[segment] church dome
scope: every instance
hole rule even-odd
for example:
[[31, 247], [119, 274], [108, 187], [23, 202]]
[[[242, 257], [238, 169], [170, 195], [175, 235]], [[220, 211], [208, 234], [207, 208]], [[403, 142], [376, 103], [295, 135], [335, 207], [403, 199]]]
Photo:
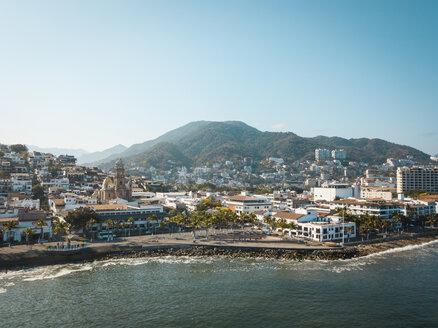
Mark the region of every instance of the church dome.
[[111, 179], [108, 176], [104, 181], [102, 185], [102, 189], [105, 190], [111, 189], [109, 188], [112, 187], [113, 183]]

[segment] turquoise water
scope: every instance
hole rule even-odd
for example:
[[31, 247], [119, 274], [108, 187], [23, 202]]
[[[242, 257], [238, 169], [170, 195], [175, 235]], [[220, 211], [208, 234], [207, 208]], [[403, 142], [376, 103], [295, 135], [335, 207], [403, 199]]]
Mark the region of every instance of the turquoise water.
[[438, 327], [438, 242], [433, 242], [422, 246], [410, 246], [358, 259], [343, 261], [313, 261], [296, 262], [283, 260], [173, 257], [112, 260], [85, 264], [68, 264], [0, 274], [0, 327], [230, 327]]

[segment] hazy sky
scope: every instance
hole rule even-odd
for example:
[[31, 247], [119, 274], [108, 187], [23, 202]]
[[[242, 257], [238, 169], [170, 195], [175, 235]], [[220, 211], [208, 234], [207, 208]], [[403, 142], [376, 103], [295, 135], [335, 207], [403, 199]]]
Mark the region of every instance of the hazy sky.
[[0, 1], [0, 142], [35, 144], [44, 147], [65, 147], [101, 150], [119, 143], [127, 145], [145, 141], [194, 120], [241, 120], [261, 130], [278, 131], [291, 131], [303, 136], [376, 137], [416, 147], [429, 153], [438, 153], [438, 1], [332, 1], [252, 1], [183, 1], [92, 1], [46, 1]]

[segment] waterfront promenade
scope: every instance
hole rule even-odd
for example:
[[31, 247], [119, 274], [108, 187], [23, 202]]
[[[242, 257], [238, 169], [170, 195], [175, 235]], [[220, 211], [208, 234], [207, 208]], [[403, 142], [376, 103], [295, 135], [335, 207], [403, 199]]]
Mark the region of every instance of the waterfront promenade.
[[[285, 239], [275, 235], [265, 235], [257, 232], [245, 233], [241, 230], [234, 231], [228, 230], [217, 231], [210, 233], [207, 241], [204, 232], [197, 232], [196, 242], [191, 232], [180, 233], [123, 237], [110, 241], [103, 241], [87, 242], [87, 247], [78, 249], [64, 250], [58, 252], [46, 250], [48, 245], [55, 246], [56, 242], [33, 245], [30, 249], [26, 244], [0, 248], [0, 270], [32, 266], [58, 264], [71, 262], [90, 261], [101, 259], [127, 257], [160, 256], [172, 255], [181, 256], [223, 255], [232, 256], [257, 257], [272, 257], [298, 260], [307, 259], [344, 259], [362, 256], [404, 246], [424, 243], [436, 240], [438, 236], [438, 229], [434, 229], [424, 233], [416, 233], [400, 235], [395, 235], [385, 239], [377, 239], [361, 242], [353, 242], [341, 247], [337, 244]], [[82, 243], [82, 240], [75, 241], [74, 237], [70, 243]]]

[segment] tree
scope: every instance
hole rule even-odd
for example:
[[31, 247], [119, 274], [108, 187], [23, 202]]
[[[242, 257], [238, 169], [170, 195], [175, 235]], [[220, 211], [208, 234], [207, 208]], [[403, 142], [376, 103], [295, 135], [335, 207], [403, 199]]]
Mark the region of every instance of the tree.
[[85, 237], [86, 235], [86, 230], [87, 222], [91, 219], [98, 221], [99, 217], [97, 213], [92, 209], [88, 207], [81, 207], [69, 212], [65, 218], [65, 221], [70, 225], [72, 229], [78, 230], [82, 229], [83, 236]]
[[[103, 223], [108, 227], [108, 231], [110, 227], [111, 229], [111, 233], [113, 233], [114, 228], [117, 224], [118, 223], [114, 220], [112, 219], [108, 219]], [[108, 242], [110, 238], [109, 232], [108, 235]]]
[[129, 222], [129, 238], [131, 235], [131, 230], [135, 222], [135, 220], [131, 217], [129, 217], [127, 221], [128, 224]]
[[16, 229], [18, 227], [18, 223], [17, 221], [9, 220], [11, 221], [7, 221], [4, 225], [5, 228], [8, 233], [7, 236], [8, 236], [7, 238], [9, 241], [9, 246], [11, 246], [12, 241], [11, 234], [12, 230]]
[[209, 209], [213, 209], [219, 207], [221, 207], [221, 203], [220, 200], [217, 199], [212, 196], [206, 198], [198, 205], [197, 206], [196, 210], [199, 211], [205, 211]]
[[0, 170], [0, 179], [10, 179], [11, 175], [10, 177], [10, 173], [4, 170]]
[[123, 234], [125, 238], [126, 236], [126, 229], [128, 226], [128, 225], [125, 221], [121, 221], [123, 222], [119, 223], [119, 226], [122, 230], [123, 228]]
[[47, 200], [46, 196], [45, 195], [43, 186], [42, 186], [39, 184], [35, 185], [32, 188], [33, 199], [39, 199], [41, 208], [46, 210], [48, 209]]
[[28, 149], [25, 145], [21, 144], [13, 144], [15, 145], [10, 145], [9, 148], [11, 151], [18, 153], [20, 153], [24, 151], [28, 151]]
[[33, 223], [35, 227], [40, 229], [40, 234], [38, 239], [38, 243], [41, 243], [42, 238], [43, 240], [44, 230], [44, 226], [48, 226], [45, 219], [41, 218], [34, 222]]
[[428, 223], [431, 227], [436, 225], [435, 224], [438, 222], [438, 214], [432, 214], [428, 216], [427, 219], [426, 223]]
[[3, 242], [3, 236], [6, 230], [7, 229], [3, 226], [0, 226], [0, 235], [2, 238], [1, 237], [0, 242]]
[[58, 240], [60, 240], [61, 236], [61, 234], [66, 233], [69, 231], [69, 224], [65, 221], [58, 219], [60, 218], [55, 218], [55, 222], [54, 220], [55, 225], [53, 229], [54, 234], [58, 237]]
[[34, 233], [33, 229], [29, 227], [23, 231], [22, 234], [25, 236], [28, 247], [29, 247], [29, 241], [30, 235], [31, 237]]
[[97, 222], [98, 221], [94, 218], [90, 218], [87, 222], [86, 224], [86, 228], [87, 228], [92, 231], [91, 234], [91, 242], [93, 239], [93, 231], [91, 230], [93, 227]]

